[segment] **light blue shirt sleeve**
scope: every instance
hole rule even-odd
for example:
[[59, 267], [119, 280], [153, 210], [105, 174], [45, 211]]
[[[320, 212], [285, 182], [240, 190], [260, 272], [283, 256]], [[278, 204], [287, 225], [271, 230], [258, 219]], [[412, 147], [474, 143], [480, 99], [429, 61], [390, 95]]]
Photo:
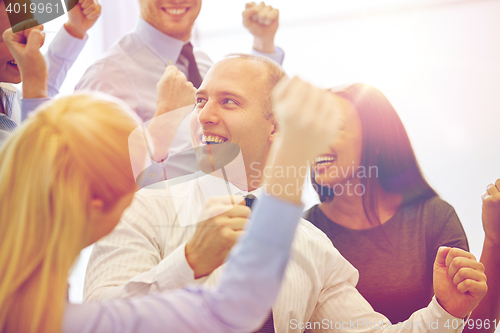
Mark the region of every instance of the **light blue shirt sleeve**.
[[229, 261], [217, 288], [192, 287], [171, 292], [134, 298], [79, 304], [68, 304], [65, 311], [62, 332], [167, 332], [250, 332], [260, 327], [266, 318], [278, 294], [280, 285], [290, 256], [290, 249], [302, 211], [302, 205], [295, 205], [269, 195], [263, 195], [253, 211], [247, 232], [235, 246], [231, 252]]
[[252, 54], [255, 54], [267, 57], [275, 61], [279, 64], [281, 65], [283, 64], [284, 56], [284, 51], [279, 47], [275, 46], [275, 52], [271, 54], [269, 53], [263, 53], [256, 50], [252, 48]]
[[48, 96], [52, 97], [58, 94], [61, 86], [64, 81], [69, 70], [80, 54], [86, 44], [88, 38], [87, 36], [82, 39], [75, 38], [68, 33], [63, 26], [56, 35], [49, 47], [47, 54], [44, 56], [47, 64], [49, 73], [48, 84]]
[[21, 108], [22, 120], [24, 121], [30, 113], [40, 106], [42, 104], [47, 101], [51, 100], [51, 98], [40, 98], [24, 99], [25, 98], [21, 99]]
[[[59, 31], [50, 45], [47, 53], [45, 57], [49, 73], [47, 85], [49, 97], [53, 97], [58, 94], [61, 86], [64, 81], [69, 70], [84, 47], [88, 38], [80, 39], [74, 37], [69, 34], [63, 26]], [[34, 111], [38, 106], [48, 99], [36, 99], [32, 100], [28, 99], [21, 99], [21, 120], [24, 121], [30, 112]]]

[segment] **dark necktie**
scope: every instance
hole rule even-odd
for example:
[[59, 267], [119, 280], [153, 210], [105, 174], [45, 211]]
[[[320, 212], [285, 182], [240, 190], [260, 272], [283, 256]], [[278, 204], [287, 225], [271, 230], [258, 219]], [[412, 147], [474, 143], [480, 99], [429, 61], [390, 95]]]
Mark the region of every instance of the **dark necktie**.
[[189, 63], [188, 70], [188, 80], [192, 83], [194, 87], [199, 88], [201, 84], [202, 80], [193, 54], [193, 49], [192, 44], [188, 42], [188, 43], [184, 44], [184, 45], [181, 51], [181, 55], [182, 55], [187, 59]]
[[247, 203], [245, 203], [247, 207], [251, 208], [253, 203], [256, 199], [256, 198], [253, 194], [249, 194], [245, 196], [245, 202]]
[[[266, 321], [260, 329], [254, 332], [255, 333], [273, 333], [275, 332], [274, 327], [273, 314], [271, 309], [269, 316]], [[245, 198], [245, 202], [246, 206], [251, 208], [256, 198], [253, 194], [248, 194]]]

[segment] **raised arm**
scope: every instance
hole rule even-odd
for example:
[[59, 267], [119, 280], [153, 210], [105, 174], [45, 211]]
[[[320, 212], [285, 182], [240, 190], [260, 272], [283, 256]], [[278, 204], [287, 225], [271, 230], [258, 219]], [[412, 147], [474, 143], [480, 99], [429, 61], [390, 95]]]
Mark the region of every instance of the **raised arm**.
[[[360, 333], [403, 332], [408, 333], [447, 332], [462, 332], [465, 323], [463, 319], [475, 308], [486, 292], [486, 281], [482, 264], [476, 261], [472, 254], [457, 248], [441, 247], [434, 262], [434, 286], [435, 296], [427, 307], [414, 312], [404, 323], [392, 323], [383, 315], [374, 311], [370, 305], [359, 293], [355, 288], [357, 281], [357, 274], [352, 273], [352, 267], [340, 254], [329, 261], [329, 275], [319, 298], [318, 304], [310, 320], [320, 324], [311, 332], [328, 332], [339, 327], [348, 332], [351, 328]], [[389, 274], [398, 274], [396, 266], [393, 272], [385, 272]]]
[[255, 2], [250, 2], [245, 5], [245, 9], [242, 14], [243, 24], [248, 31], [254, 36], [253, 43], [252, 53], [263, 55], [277, 62], [282, 65], [284, 57], [284, 53], [282, 49], [275, 46], [275, 37], [279, 24], [279, 10], [267, 5], [263, 2], [257, 5]]
[[[59, 32], [50, 46], [44, 59], [39, 49], [44, 43], [45, 35], [39, 31], [44, 28], [41, 26], [15, 33], [10, 29], [4, 32], [3, 37], [10, 51], [18, 64], [21, 74], [23, 93], [21, 108], [21, 119], [23, 120], [41, 104], [57, 94], [69, 70], [85, 45], [86, 32], [95, 22], [100, 14], [100, 5], [94, 0], [80, 0], [68, 14], [69, 20]], [[21, 24], [31, 24], [33, 20], [29, 20]]]
[[[95, 24], [101, 13], [101, 8], [96, 0], [71, 0], [70, 3], [76, 3], [72, 9], [68, 12], [68, 20], [60, 30], [50, 45], [45, 57], [49, 72], [48, 83], [48, 96], [53, 97], [59, 93], [60, 88], [66, 77], [69, 70], [81, 52], [88, 39], [87, 31]], [[27, 115], [28, 111], [23, 112], [23, 120]]]
[[[23, 90], [23, 98], [28, 98], [47, 99], [48, 95], [47, 87], [48, 71], [45, 61], [39, 50], [43, 44], [46, 36], [41, 32], [44, 26], [37, 26], [37, 27], [21, 31], [17, 33], [13, 33], [13, 29], [9, 29], [4, 32], [2, 37], [17, 63], [20, 71]], [[20, 24], [28, 24], [31, 23], [27, 21]]]
[[482, 196], [483, 203], [482, 214], [482, 219], [485, 236], [480, 262], [485, 266], [485, 273], [488, 279], [488, 292], [484, 298], [473, 312], [468, 322], [464, 331], [471, 332], [494, 332], [496, 328], [500, 327], [500, 179], [497, 179], [495, 184], [489, 184], [486, 191]]

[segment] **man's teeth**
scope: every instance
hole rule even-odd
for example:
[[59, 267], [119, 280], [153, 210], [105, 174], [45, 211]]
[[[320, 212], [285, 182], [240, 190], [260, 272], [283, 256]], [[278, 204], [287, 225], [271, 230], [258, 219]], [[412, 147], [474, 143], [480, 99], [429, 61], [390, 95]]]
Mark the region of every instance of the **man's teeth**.
[[180, 9], [166, 9], [167, 13], [175, 15], [180, 15], [186, 12], [187, 8], [182, 8]]
[[330, 156], [320, 156], [315, 158], [315, 163], [317, 164], [324, 163], [328, 163], [332, 162], [336, 160], [336, 157]]
[[204, 142], [208, 142], [221, 143], [227, 141], [227, 139], [220, 137], [211, 135], [207, 136], [203, 135], [202, 137], [202, 141]]

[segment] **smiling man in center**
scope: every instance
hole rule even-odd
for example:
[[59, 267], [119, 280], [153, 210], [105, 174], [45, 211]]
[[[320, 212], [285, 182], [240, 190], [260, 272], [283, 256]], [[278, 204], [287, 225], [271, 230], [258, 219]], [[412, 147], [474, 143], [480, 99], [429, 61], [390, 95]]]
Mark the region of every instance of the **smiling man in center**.
[[[248, 188], [251, 192], [260, 187], [260, 178], [257, 171], [250, 164], [257, 165], [256, 169], [263, 169], [272, 143], [276, 139], [277, 131], [276, 123], [272, 113], [272, 104], [269, 92], [286, 73], [275, 63], [266, 59], [260, 59], [259, 65], [255, 65], [255, 56], [242, 54], [234, 54], [214, 65], [214, 69], [207, 74], [206, 81], [196, 92], [196, 110], [191, 116], [192, 140], [194, 148], [213, 140], [235, 143], [240, 147], [245, 165]], [[238, 79], [238, 85], [233, 84]]]

